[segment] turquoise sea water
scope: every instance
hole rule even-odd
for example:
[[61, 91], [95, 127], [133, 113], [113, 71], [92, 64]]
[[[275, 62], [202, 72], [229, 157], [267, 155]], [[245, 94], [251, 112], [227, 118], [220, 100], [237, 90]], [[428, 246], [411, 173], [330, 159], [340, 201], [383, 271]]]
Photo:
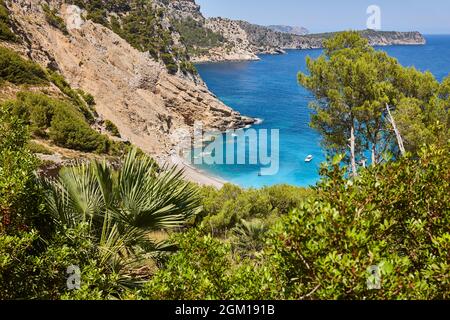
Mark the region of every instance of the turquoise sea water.
[[[320, 138], [316, 132], [309, 127], [310, 112], [308, 105], [312, 98], [308, 92], [297, 84], [296, 76], [298, 71], [306, 71], [305, 59], [307, 56], [316, 57], [321, 54], [321, 50], [290, 50], [288, 54], [279, 56], [261, 55], [261, 61], [251, 62], [238, 62], [207, 64], [197, 65], [200, 74], [210, 89], [214, 93], [226, 104], [245, 115], [263, 119], [264, 123], [254, 128], [263, 129], [280, 129], [280, 169], [277, 175], [269, 176], [259, 176], [261, 165], [202, 165], [198, 167], [210, 174], [244, 187], [259, 187], [285, 183], [300, 186], [314, 185], [319, 178], [318, 171], [321, 162], [325, 160], [325, 155], [320, 146]], [[378, 48], [386, 51], [392, 56], [396, 57], [404, 66], [414, 66], [422, 71], [429, 70], [440, 80], [450, 73], [450, 36], [427, 36], [427, 46], [399, 46]], [[310, 163], [305, 163], [305, 157], [310, 154], [314, 156], [314, 160]]]

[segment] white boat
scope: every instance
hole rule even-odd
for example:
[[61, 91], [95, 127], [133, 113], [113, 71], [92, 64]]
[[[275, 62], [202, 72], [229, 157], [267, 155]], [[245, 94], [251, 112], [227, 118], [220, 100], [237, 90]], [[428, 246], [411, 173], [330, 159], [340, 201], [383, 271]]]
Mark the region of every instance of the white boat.
[[313, 156], [311, 155], [309, 155], [305, 158], [305, 162], [311, 162], [313, 160]]

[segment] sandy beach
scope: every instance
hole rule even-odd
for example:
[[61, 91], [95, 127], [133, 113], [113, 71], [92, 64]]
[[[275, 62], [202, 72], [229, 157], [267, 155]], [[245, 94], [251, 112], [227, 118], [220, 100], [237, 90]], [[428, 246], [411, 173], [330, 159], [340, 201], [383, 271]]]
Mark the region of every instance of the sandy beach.
[[170, 164], [175, 166], [180, 169], [184, 169], [184, 176], [186, 180], [196, 183], [203, 186], [212, 186], [220, 190], [227, 182], [218, 178], [209, 175], [203, 171], [196, 168], [177, 155], [170, 155]]

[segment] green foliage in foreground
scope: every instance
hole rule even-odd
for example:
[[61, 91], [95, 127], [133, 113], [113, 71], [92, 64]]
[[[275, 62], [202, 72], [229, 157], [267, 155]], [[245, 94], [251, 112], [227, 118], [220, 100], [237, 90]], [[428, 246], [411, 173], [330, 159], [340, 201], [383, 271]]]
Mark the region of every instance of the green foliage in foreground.
[[[395, 163], [390, 163], [364, 171], [357, 180], [347, 180], [339, 157], [329, 166], [322, 169], [323, 181], [318, 185], [316, 198], [301, 204], [274, 227], [270, 233], [263, 253], [250, 260], [244, 260], [233, 254], [229, 245], [216, 239], [193, 232], [179, 237], [181, 249], [149, 283], [141, 294], [144, 298], [175, 299], [410, 299], [449, 299], [450, 271], [449, 258], [450, 242], [449, 171], [448, 149], [427, 148], [422, 151], [419, 159], [403, 159]], [[381, 276], [381, 290], [368, 290], [367, 280], [373, 281], [369, 272], [370, 266], [378, 266]]]
[[141, 299], [162, 300], [181, 300], [250, 299], [254, 300], [274, 298], [278, 296], [277, 292], [282, 289], [281, 284], [277, 282], [270, 271], [270, 266], [256, 266], [249, 260], [241, 260], [233, 256], [231, 246], [209, 235], [204, 235], [196, 230], [192, 230], [175, 238], [179, 245], [179, 252], [170, 258], [164, 269], [157, 273], [139, 294]]
[[[156, 230], [178, 228], [198, 210], [199, 202], [194, 188], [188, 183], [180, 180], [181, 173], [171, 170], [163, 174], [156, 172], [157, 167], [152, 160], [134, 150], [128, 155], [119, 169], [114, 169], [104, 163], [95, 162], [63, 169], [58, 180], [36, 180], [34, 173], [37, 164], [24, 162], [24, 157], [34, 158], [25, 147], [12, 148], [26, 142], [24, 131], [9, 130], [12, 125], [26, 130], [19, 118], [2, 114], [1, 123], [10, 125], [0, 128], [0, 134], [3, 138], [0, 152], [0, 297], [10, 299], [112, 299], [133, 297], [133, 288], [149, 278], [150, 272], [147, 265], [174, 247], [170, 243], [153, 240], [149, 232]], [[67, 268], [72, 265], [80, 267], [82, 280], [81, 290], [70, 291], [67, 287]], [[16, 151], [14, 159], [22, 159], [23, 165], [17, 168], [9, 165], [8, 158], [10, 151]], [[13, 173], [21, 169], [19, 176]]]
[[0, 0], [0, 40], [11, 41], [17, 41], [17, 38], [10, 28], [10, 24], [9, 12], [5, 4], [4, 0]]
[[0, 47], [0, 84], [6, 81], [18, 85], [24, 84], [35, 85], [44, 84], [48, 83], [47, 77], [44, 70], [38, 65], [30, 61], [26, 60], [13, 51], [4, 47]]
[[[306, 203], [293, 212], [279, 227], [272, 241], [273, 255], [278, 266], [288, 280], [286, 293], [288, 297], [297, 298], [311, 294], [311, 298], [320, 299], [449, 299], [450, 271], [449, 259], [450, 239], [450, 203], [449, 198], [450, 182], [450, 163], [447, 149], [441, 150], [431, 147], [422, 149], [417, 160], [404, 159], [362, 172], [359, 180], [347, 181], [344, 177], [345, 173], [336, 160], [330, 168], [324, 168], [322, 172], [326, 177], [319, 187], [316, 201]], [[368, 269], [372, 266], [379, 266], [381, 273], [381, 290], [367, 290]]]
[[[13, 235], [0, 235], [0, 296], [4, 299], [59, 299], [62, 292], [67, 291], [67, 269], [69, 265], [76, 265], [85, 270], [92, 268], [102, 269], [95, 265], [96, 249], [82, 228], [55, 233], [48, 241], [48, 245], [42, 242], [37, 232], [23, 232]], [[105, 290], [105, 297], [108, 292]], [[110, 287], [112, 282], [110, 279]]]
[[39, 201], [39, 189], [36, 185], [34, 174], [37, 164], [37, 159], [27, 150], [28, 132], [23, 120], [6, 110], [0, 108], [0, 232], [8, 232], [12, 229], [22, 228], [34, 215], [38, 213], [37, 204]]
[[171, 170], [163, 174], [157, 174], [153, 159], [138, 154], [136, 149], [128, 154], [119, 170], [115, 170], [105, 163], [93, 162], [89, 164], [82, 164], [76, 167], [63, 169], [57, 181], [44, 183], [47, 208], [59, 228], [77, 228], [80, 224], [88, 223], [88, 233], [98, 247], [101, 262], [112, 271], [122, 276], [121, 281], [125, 284], [140, 280], [137, 276], [133, 276], [133, 265], [139, 265], [143, 258], [151, 259], [154, 253], [168, 247], [163, 243], [153, 241], [149, 236], [149, 232], [165, 229], [166, 230], [182, 227], [187, 220], [197, 212], [199, 204], [195, 189], [180, 179], [182, 173]]

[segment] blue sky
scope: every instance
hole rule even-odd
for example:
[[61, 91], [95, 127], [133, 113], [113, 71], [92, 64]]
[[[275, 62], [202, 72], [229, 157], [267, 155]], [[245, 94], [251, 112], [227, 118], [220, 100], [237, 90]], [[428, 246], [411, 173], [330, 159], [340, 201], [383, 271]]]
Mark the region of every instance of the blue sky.
[[229, 18], [246, 20], [253, 23], [265, 25], [274, 24], [281, 24], [303, 26], [314, 32], [334, 31], [350, 29], [365, 29], [368, 16], [365, 11], [369, 5], [378, 5], [381, 9], [382, 30], [411, 31], [419, 31], [426, 34], [450, 34], [450, 0], [444, 0], [308, 0], [195, 0], [201, 5], [203, 14], [208, 17], [214, 17], [219, 16]]

